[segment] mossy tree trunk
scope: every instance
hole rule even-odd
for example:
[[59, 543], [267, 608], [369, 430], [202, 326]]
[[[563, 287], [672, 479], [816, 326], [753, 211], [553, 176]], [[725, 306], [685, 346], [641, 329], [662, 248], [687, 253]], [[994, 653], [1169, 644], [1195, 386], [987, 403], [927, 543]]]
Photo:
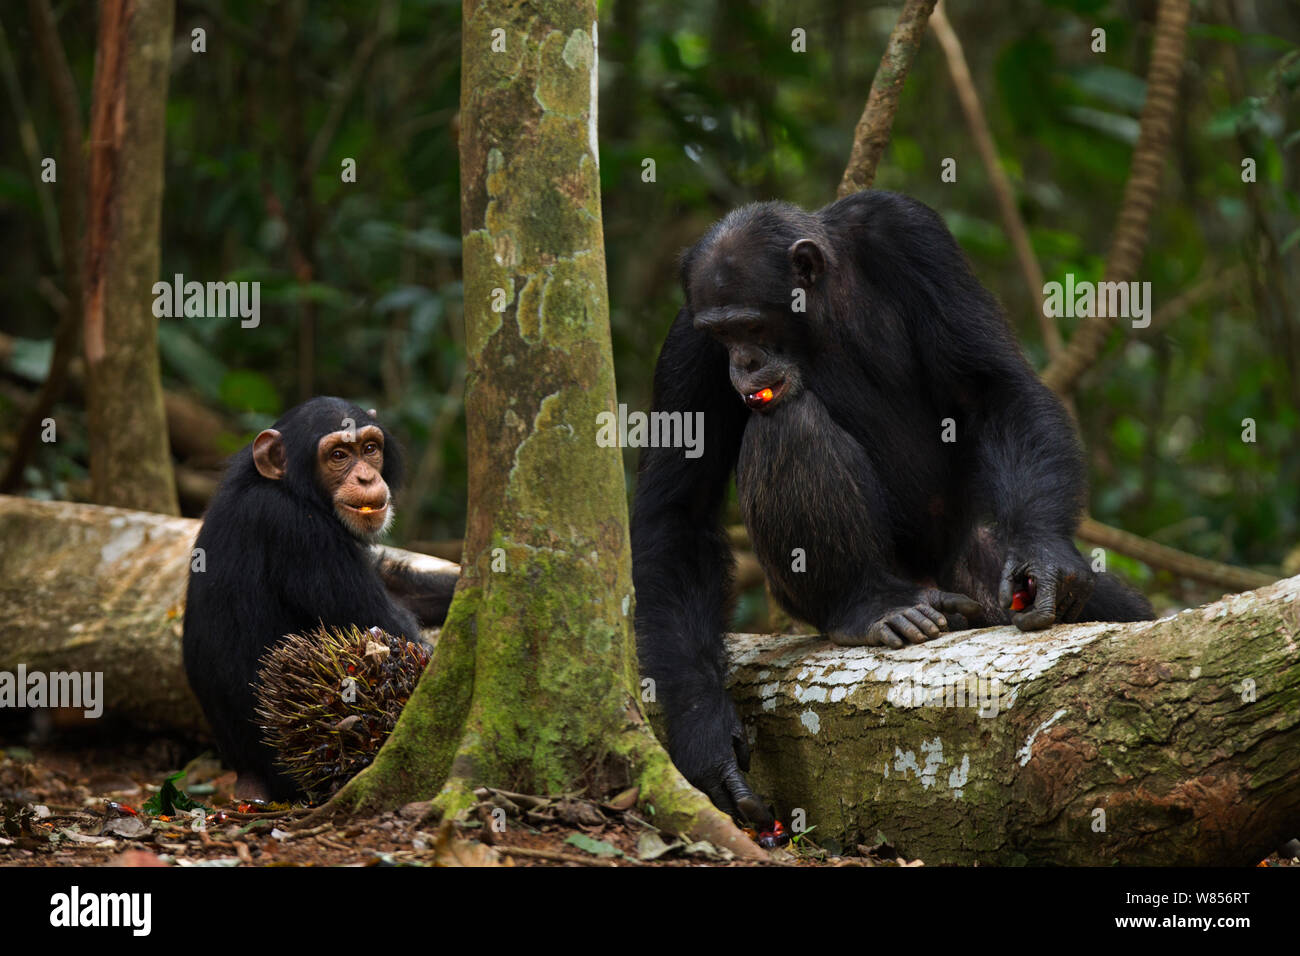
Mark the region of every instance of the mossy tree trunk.
[[84, 324], [84, 343], [87, 366], [87, 423], [93, 498], [98, 503], [178, 515], [179, 511], [164, 414], [152, 288], [158, 277], [166, 103], [173, 25], [173, 0], [126, 0], [101, 4], [93, 91]]
[[333, 808], [375, 808], [436, 795], [444, 813], [457, 813], [473, 802], [472, 787], [484, 784], [545, 794], [586, 789], [592, 795], [638, 784], [642, 803], [666, 829], [704, 836], [747, 856], [762, 853], [678, 775], [650, 732], [638, 707], [627, 504], [619, 448], [597, 446], [598, 414], [616, 410], [603, 247], [596, 127], [597, 30], [595, 1], [547, 0], [523, 6], [499, 0], [464, 4], [461, 122], [462, 213], [468, 378], [469, 506], [462, 579], [430, 667], [376, 762], [338, 795]]

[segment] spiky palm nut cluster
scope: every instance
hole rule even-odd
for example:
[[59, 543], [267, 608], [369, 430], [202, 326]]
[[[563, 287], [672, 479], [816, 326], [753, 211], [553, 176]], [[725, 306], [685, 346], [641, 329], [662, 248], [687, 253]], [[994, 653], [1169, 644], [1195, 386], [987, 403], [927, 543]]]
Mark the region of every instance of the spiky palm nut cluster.
[[257, 716], [263, 739], [276, 753], [285, 771], [313, 799], [325, 799], [371, 762], [393, 728], [430, 658], [427, 646], [374, 628], [327, 629], [323, 626], [307, 634], [291, 634], [264, 655], [255, 691]]

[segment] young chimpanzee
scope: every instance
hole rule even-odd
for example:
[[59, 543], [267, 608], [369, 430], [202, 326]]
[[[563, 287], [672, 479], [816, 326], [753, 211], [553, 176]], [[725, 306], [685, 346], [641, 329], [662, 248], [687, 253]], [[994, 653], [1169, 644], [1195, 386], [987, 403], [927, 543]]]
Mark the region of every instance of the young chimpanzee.
[[401, 483], [402, 457], [396, 442], [371, 413], [339, 398], [317, 397], [294, 408], [234, 456], [206, 514], [195, 545], [203, 554], [189, 578], [183, 640], [184, 661], [189, 681], [212, 728], [223, 759], [238, 772], [238, 796], [286, 799], [297, 795], [296, 784], [279, 771], [254, 722], [254, 684], [262, 655], [288, 633], [304, 633], [318, 626], [377, 626], [392, 634], [419, 640], [419, 628], [443, 622], [457, 580], [454, 572], [419, 572], [398, 561], [378, 560], [368, 545], [389, 528], [393, 515], [392, 496]]
[[1082, 454], [1069, 415], [1029, 367], [991, 294], [978, 283], [951, 234], [932, 210], [903, 196], [879, 191], [852, 195], [811, 214], [784, 202], [745, 206], [722, 219], [683, 258], [681, 274], [687, 300], [667, 336], [655, 371], [655, 411], [704, 413], [704, 453], [688, 458], [681, 449], [647, 448], [642, 455], [632, 530], [638, 642], [643, 672], [654, 680], [668, 723], [670, 751], [680, 770], [724, 809], [763, 823], [768, 813], [745, 783], [749, 750], [734, 707], [725, 691], [724, 630], [732, 559], [719, 517], [732, 471], [754, 551], [781, 606], [841, 644], [898, 648], [978, 623], [1012, 623], [1026, 631], [1062, 621], [1148, 619], [1152, 611], [1145, 599], [1109, 574], [1095, 574], [1072, 543], [1086, 495]]

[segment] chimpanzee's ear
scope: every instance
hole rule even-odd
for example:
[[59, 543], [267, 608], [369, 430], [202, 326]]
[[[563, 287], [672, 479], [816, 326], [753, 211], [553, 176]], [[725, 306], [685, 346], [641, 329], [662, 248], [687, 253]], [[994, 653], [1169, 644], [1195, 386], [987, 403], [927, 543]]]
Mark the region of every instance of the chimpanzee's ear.
[[803, 238], [790, 245], [789, 254], [799, 286], [809, 290], [825, 271], [825, 257], [821, 248], [814, 239]]
[[265, 429], [253, 441], [253, 459], [258, 472], [268, 479], [279, 480], [284, 477], [286, 470], [286, 454], [281, 434], [276, 429]]

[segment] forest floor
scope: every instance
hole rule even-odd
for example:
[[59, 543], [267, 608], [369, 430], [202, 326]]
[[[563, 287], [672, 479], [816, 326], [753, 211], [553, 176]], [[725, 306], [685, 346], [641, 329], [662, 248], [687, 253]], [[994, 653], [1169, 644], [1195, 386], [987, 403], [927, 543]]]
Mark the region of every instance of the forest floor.
[[[898, 858], [889, 846], [850, 848], [843, 856], [826, 852], [809, 837], [772, 851], [768, 863], [732, 860], [709, 844], [688, 845], [661, 834], [634, 812], [575, 798], [548, 799], [497, 793], [468, 824], [440, 825], [426, 821], [427, 804], [415, 804], [359, 821], [302, 826], [310, 808], [275, 806], [264, 813], [232, 799], [233, 775], [207, 756], [190, 762], [180, 785], [200, 806], [153, 815], [144, 806], [161, 791], [174, 793], [168, 782], [188, 748], [162, 738], [148, 742], [129, 735], [116, 746], [67, 740], [0, 749], [0, 866], [657, 866], [920, 866], [923, 861]], [[1273, 856], [1258, 865], [1300, 865]]]

